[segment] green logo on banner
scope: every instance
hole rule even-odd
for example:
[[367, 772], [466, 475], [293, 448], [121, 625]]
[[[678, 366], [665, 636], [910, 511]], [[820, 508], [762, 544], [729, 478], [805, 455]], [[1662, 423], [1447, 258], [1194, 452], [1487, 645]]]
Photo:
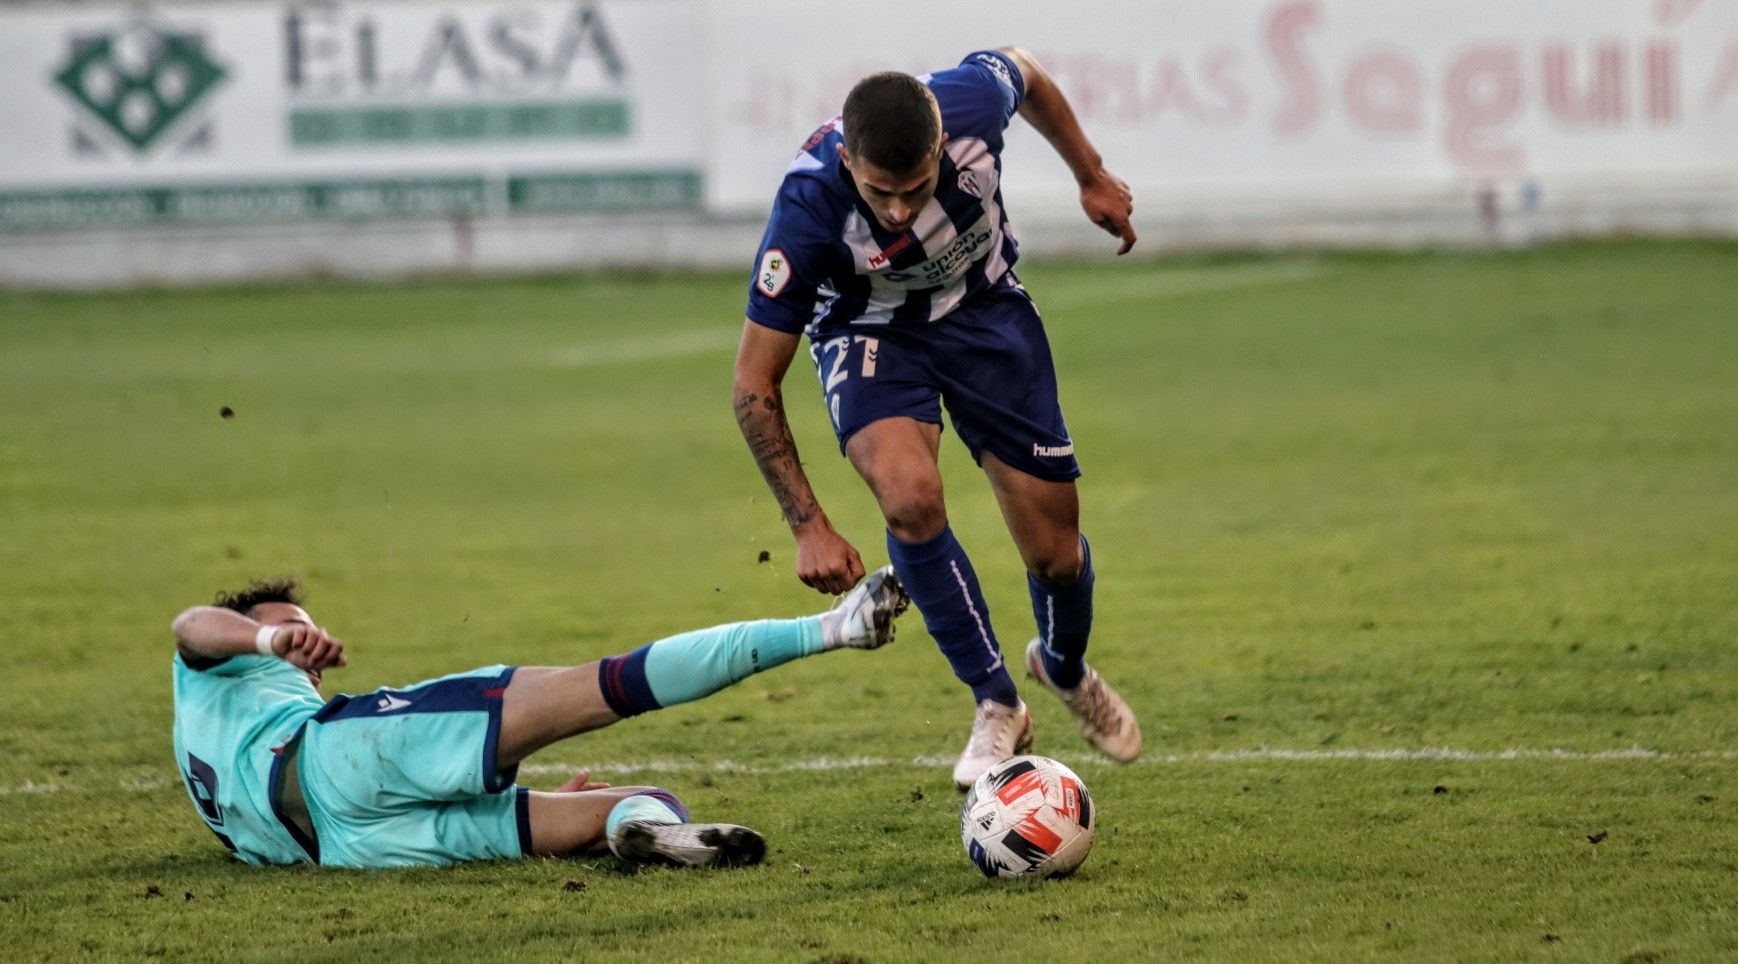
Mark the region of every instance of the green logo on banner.
[[104, 35], [73, 37], [68, 61], [54, 76], [54, 80], [92, 115], [139, 152], [143, 152], [222, 82], [226, 70], [206, 53], [202, 37], [138, 22]]

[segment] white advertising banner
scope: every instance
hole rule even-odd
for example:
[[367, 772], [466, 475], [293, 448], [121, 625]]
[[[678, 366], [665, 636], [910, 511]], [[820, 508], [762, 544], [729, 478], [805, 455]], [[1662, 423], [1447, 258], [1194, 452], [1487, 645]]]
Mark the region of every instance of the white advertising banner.
[[[1738, 2], [1725, 0], [1185, 0], [1060, 4], [1045, 0], [954, 0], [909, 29], [889, 27], [869, 8], [841, 10], [839, 23], [819, 24], [812, 4], [791, 0], [743, 0], [717, 4], [708, 42], [718, 52], [710, 113], [718, 122], [707, 183], [710, 203], [724, 210], [764, 210], [786, 164], [812, 128], [835, 114], [852, 82], [873, 70], [929, 71], [953, 65], [972, 49], [1011, 43], [1026, 47], [1056, 77], [1111, 169], [1131, 182], [1139, 198], [1238, 204], [1253, 198], [1374, 206], [1383, 199], [1487, 182], [1603, 185], [1738, 184]], [[1016, 211], [1070, 205], [1075, 194], [1067, 171], [1031, 130], [1018, 122], [1008, 147], [1006, 190]]]
[[[851, 83], [875, 69], [938, 70], [980, 47], [1014, 42], [1031, 50], [1059, 81], [1108, 163], [1152, 210], [1380, 211], [1489, 184], [1620, 202], [1637, 196], [1738, 197], [1738, 0], [1120, 0], [1070, 5], [1044, 0], [951, 0], [897, 30], [871, 7], [779, 0], [250, 0], [230, 3], [0, 8], [0, 232], [80, 227], [671, 209], [749, 219], [763, 215], [785, 166], [812, 129], [836, 113]], [[1075, 194], [1067, 170], [1022, 121], [1011, 132], [1005, 191], [1022, 218], [1069, 214]]]
[[698, 63], [703, 42], [701, 8], [689, 0], [542, 0], [398, 2], [303, 2], [0, 10], [0, 228], [422, 216], [486, 213], [695, 207], [701, 194], [703, 105], [692, 78], [665, 65]]

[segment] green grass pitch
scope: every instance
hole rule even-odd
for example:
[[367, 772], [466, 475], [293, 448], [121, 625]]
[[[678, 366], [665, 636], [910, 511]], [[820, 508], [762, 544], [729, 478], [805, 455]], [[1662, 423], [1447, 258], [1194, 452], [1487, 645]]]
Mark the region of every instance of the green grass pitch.
[[[1738, 245], [1620, 242], [1509, 253], [1217, 258], [1031, 265], [1024, 275], [1047, 315], [1083, 468], [1084, 520], [1101, 572], [1093, 660], [1141, 712], [1149, 758], [1122, 769], [1091, 759], [1061, 708], [1029, 685], [1040, 750], [1078, 767], [1103, 814], [1095, 853], [1073, 880], [1012, 888], [981, 879], [962, 854], [946, 762], [962, 743], [971, 706], [915, 617], [889, 650], [831, 654], [752, 679], [732, 692], [573, 741], [533, 760], [526, 782], [549, 788], [585, 764], [612, 781], [671, 785], [703, 815], [761, 827], [772, 845], [766, 865], [738, 872], [623, 872], [608, 861], [525, 861], [408, 873], [234, 866], [195, 817], [169, 759], [169, 619], [256, 573], [304, 575], [315, 614], [349, 643], [352, 662], [328, 687], [354, 691], [493, 662], [580, 662], [698, 624], [817, 610], [823, 601], [793, 580], [791, 542], [731, 420], [728, 379], [746, 283], [735, 275], [555, 279], [56, 296], [0, 294], [0, 885], [0, 957], [778, 960], [1732, 960], [1738, 945]], [[977, 563], [1004, 647], [1018, 653], [1033, 630], [1020, 568], [982, 479], [950, 434], [943, 444], [952, 522]], [[799, 441], [825, 505], [873, 566], [884, 556], [872, 502], [833, 447], [813, 378], [801, 357], [786, 388]]]

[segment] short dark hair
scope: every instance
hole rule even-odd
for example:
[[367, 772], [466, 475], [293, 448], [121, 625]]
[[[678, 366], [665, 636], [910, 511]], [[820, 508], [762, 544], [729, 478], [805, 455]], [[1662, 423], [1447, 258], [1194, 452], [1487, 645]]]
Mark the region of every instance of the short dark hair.
[[895, 71], [872, 74], [858, 82], [847, 96], [842, 114], [846, 147], [854, 159], [861, 159], [887, 171], [900, 174], [912, 171], [932, 155], [940, 142], [942, 133], [933, 98], [926, 85], [911, 75]]
[[300, 606], [305, 598], [303, 587], [297, 579], [288, 577], [255, 579], [244, 589], [232, 592], [220, 592], [213, 605], [245, 614], [258, 604], [273, 602], [287, 603]]

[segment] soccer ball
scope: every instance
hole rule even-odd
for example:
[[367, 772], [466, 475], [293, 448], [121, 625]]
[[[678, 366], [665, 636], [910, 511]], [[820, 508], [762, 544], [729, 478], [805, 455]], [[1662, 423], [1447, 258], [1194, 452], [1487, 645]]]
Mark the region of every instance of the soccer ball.
[[987, 877], [1008, 879], [1064, 877], [1082, 865], [1092, 847], [1096, 813], [1084, 783], [1072, 770], [1051, 758], [1029, 755], [1014, 757], [993, 766], [976, 780], [965, 798], [961, 816], [961, 838], [970, 859]]

